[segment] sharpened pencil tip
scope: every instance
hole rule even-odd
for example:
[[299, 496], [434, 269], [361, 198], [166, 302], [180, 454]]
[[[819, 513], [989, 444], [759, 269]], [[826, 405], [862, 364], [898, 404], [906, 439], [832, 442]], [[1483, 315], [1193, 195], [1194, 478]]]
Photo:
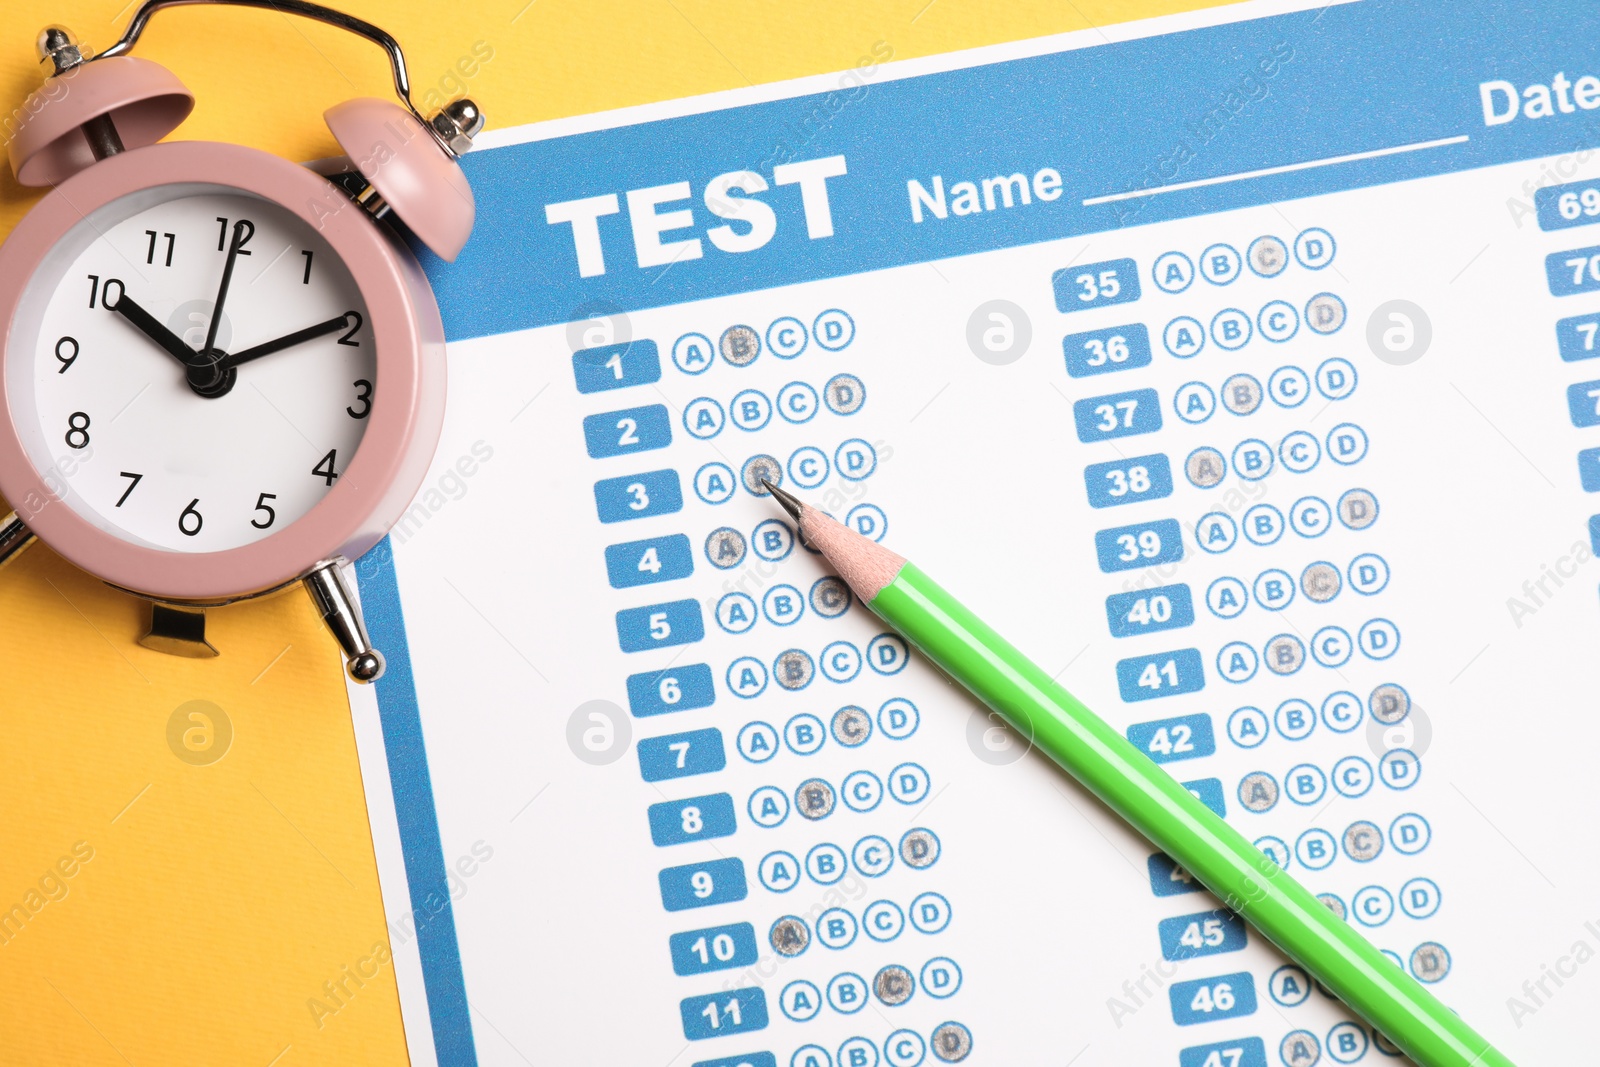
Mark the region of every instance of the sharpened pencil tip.
[[771, 494], [792, 518], [798, 522], [805, 505], [796, 497], [780, 488], [769, 480], [762, 478], [762, 483]]

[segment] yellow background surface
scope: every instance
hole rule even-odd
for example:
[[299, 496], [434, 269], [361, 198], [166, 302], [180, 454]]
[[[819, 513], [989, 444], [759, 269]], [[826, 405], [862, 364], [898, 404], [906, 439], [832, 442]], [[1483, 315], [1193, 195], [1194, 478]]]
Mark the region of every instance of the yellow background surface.
[[[136, 646], [146, 610], [36, 546], [0, 577], [0, 1064], [403, 1064], [406, 1052], [392, 967], [335, 1003], [324, 991], [387, 937], [338, 650], [300, 592], [211, 612], [210, 637], [223, 655], [207, 662], [162, 656]], [[773, 0], [460, 0], [448, 3], [346, 1], [338, 6], [387, 28], [407, 50], [416, 100], [472, 95], [497, 127], [850, 68], [884, 41], [900, 59], [1208, 6], [1211, 0]], [[198, 97], [195, 112], [174, 137], [237, 141], [299, 160], [337, 154], [320, 112], [351, 95], [388, 95], [388, 70], [377, 48], [325, 27], [266, 11], [182, 8], [157, 14], [136, 53], [171, 67]], [[0, 47], [0, 117], [8, 116], [42, 77], [32, 50], [35, 31], [59, 19], [96, 49], [115, 41], [135, 5], [117, 0], [3, 0]], [[0, 170], [0, 234], [5, 234], [38, 197]], [[203, 701], [215, 735], [169, 736], [169, 721], [190, 701]], [[338, 1011], [318, 1017], [307, 1003], [316, 996]], [[471, 63], [475, 45], [493, 50], [488, 62]], [[4, 924], [14, 904], [32, 917]]]

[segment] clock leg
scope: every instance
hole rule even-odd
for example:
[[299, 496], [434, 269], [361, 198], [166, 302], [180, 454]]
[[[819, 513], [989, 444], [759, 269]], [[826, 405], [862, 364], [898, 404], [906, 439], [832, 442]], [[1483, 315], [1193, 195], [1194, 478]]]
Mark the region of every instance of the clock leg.
[[167, 654], [191, 658], [213, 658], [219, 656], [219, 651], [206, 640], [206, 617], [204, 608], [151, 602], [151, 619], [148, 633], [137, 640], [142, 647]]
[[11, 561], [25, 548], [35, 540], [35, 536], [18, 516], [15, 512], [0, 517], [0, 567]]
[[339, 561], [324, 564], [308, 574], [302, 581], [325, 623], [338, 641], [345, 656], [347, 671], [354, 680], [363, 683], [373, 682], [382, 675], [385, 666], [383, 657], [371, 644], [359, 609], [341, 573]]

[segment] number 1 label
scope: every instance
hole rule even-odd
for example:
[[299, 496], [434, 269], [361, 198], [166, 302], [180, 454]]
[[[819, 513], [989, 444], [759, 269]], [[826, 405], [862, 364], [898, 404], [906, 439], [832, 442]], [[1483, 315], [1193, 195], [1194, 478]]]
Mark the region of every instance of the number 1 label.
[[661, 366], [656, 344], [652, 340], [642, 339], [627, 343], [607, 345], [581, 349], [573, 353], [573, 366], [577, 387], [580, 393], [586, 394], [657, 382], [661, 377]]

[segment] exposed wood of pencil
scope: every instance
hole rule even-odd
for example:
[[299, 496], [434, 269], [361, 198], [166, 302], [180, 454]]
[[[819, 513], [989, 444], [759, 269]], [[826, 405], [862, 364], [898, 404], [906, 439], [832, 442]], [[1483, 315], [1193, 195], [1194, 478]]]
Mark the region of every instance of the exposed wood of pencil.
[[804, 507], [799, 523], [802, 536], [825, 557], [863, 603], [870, 603], [881, 590], [893, 582], [907, 561], [901, 556], [845, 526], [818, 509], [809, 505]]
[[761, 483], [797, 524], [801, 537], [824, 556], [863, 603], [870, 603], [881, 591], [895, 580], [906, 563], [906, 559], [848, 528], [764, 477]]

